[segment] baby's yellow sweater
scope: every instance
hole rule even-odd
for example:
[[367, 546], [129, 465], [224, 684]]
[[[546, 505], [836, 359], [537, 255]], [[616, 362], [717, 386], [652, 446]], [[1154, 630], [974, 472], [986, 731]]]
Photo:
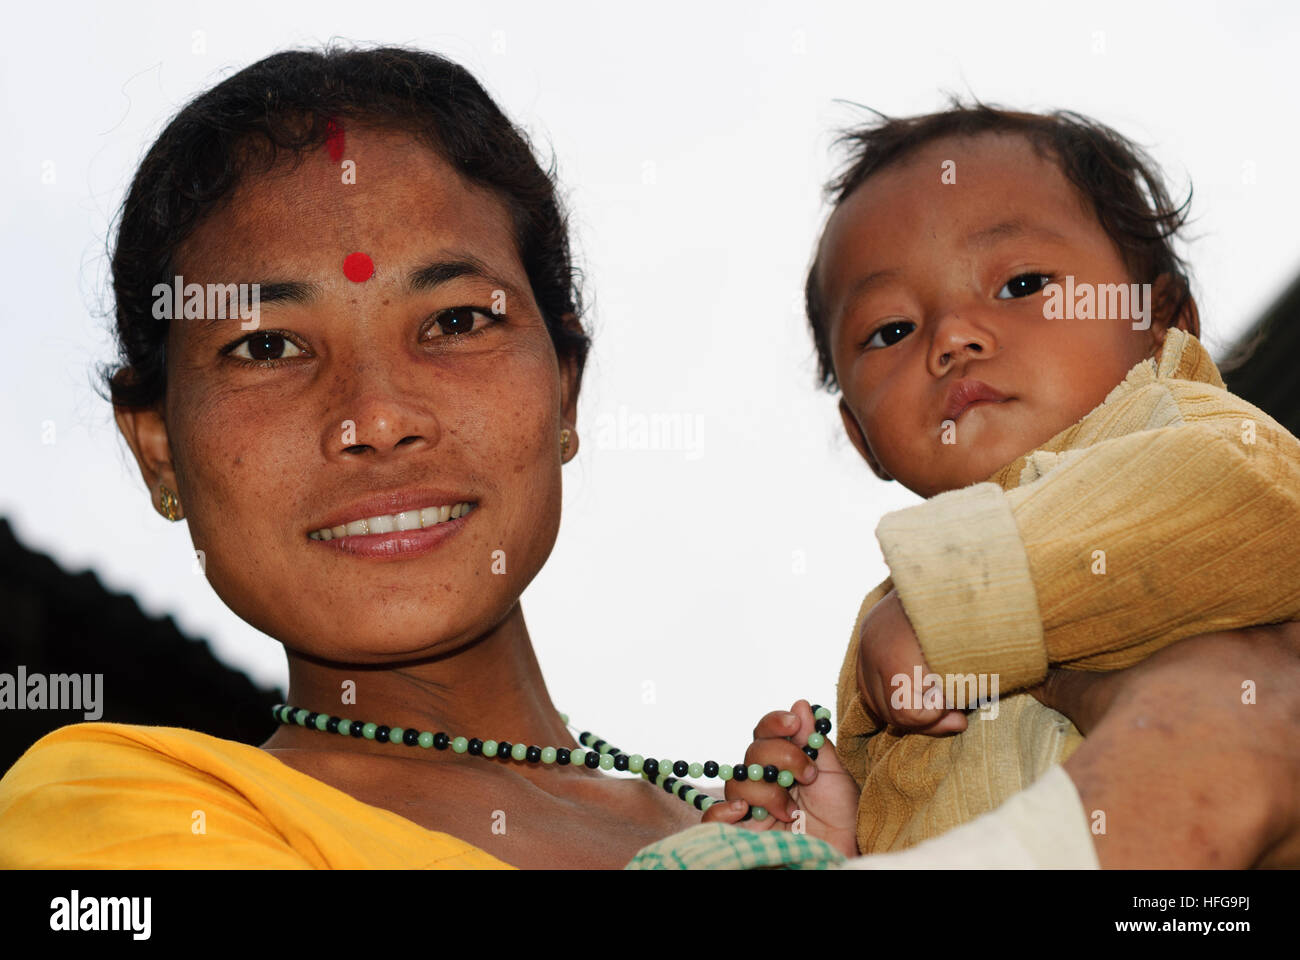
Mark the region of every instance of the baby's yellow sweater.
[[[862, 788], [858, 817], [858, 845], [863, 854], [906, 848], [990, 811], [1069, 755], [1083, 740], [1069, 720], [1021, 691], [1042, 681], [1049, 664], [1098, 671], [1129, 667], [1171, 642], [1201, 633], [1300, 618], [1300, 442], [1266, 413], [1228, 392], [1209, 354], [1195, 337], [1173, 328], [1156, 358], [1141, 362], [1084, 418], [984, 481], [884, 516], [875, 531], [892, 576], [864, 598], [838, 679], [839, 755]], [[855, 668], [862, 619], [889, 590], [895, 588], [933, 674], [998, 674], [1001, 698], [996, 712], [975, 709], [963, 734], [936, 738], [879, 728], [857, 693]]]

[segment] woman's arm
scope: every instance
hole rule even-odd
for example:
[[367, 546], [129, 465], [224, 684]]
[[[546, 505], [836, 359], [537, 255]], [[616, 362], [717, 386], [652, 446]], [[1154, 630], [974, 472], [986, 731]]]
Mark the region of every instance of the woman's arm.
[[1173, 644], [1133, 668], [1104, 675], [1054, 670], [1042, 686], [1032, 691], [1038, 699], [1069, 717], [1088, 738], [1064, 764], [1092, 825], [1104, 822], [1105, 833], [1093, 832], [1094, 847], [1103, 868], [1227, 868], [1300, 866], [1300, 621], [1196, 636]]

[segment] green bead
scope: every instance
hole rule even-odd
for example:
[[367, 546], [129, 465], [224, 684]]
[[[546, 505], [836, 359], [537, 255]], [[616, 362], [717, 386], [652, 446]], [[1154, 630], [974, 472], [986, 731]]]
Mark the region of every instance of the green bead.
[[575, 766], [583, 766], [586, 752], [583, 748], [571, 748], [570, 753], [570, 765]]
[[827, 708], [823, 706], [818, 709], [814, 714], [814, 719], [830, 719], [831, 715], [831, 711]]
[[762, 781], [764, 769], [762, 765], [755, 763], [751, 763], [746, 770], [747, 776], [750, 781]]
[[350, 733], [352, 721], [343, 718], [338, 725], [338, 733], [347, 737]]
[[605, 770], [613, 769], [614, 765], [614, 757], [610, 754], [601, 754], [599, 764], [600, 769]]
[[516, 743], [512, 745], [511, 753], [511, 757], [515, 760], [521, 761], [526, 759], [527, 751], [527, 745], [520, 743]]
[[367, 722], [362, 729], [362, 736], [367, 739], [374, 739], [378, 724], [371, 722]]
[[564, 713], [559, 713], [563, 723], [567, 726], [569, 723], [569, 716]]
[[430, 732], [426, 731], [419, 734], [418, 742], [421, 747], [427, 749], [432, 747], [434, 742], [434, 735]]
[[641, 773], [644, 765], [644, 758], [638, 754], [634, 754], [629, 757], [629, 763], [628, 768], [630, 772], [637, 773]]
[[724, 781], [730, 781], [733, 777], [733, 767], [727, 763], [719, 767], [718, 778]]
[[706, 796], [706, 798], [702, 802], [702, 812], [706, 812], [715, 802], [717, 802], [715, 798]]
[[389, 734], [389, 743], [400, 744], [402, 743], [402, 737], [404, 733], [404, 729], [399, 727], [391, 727]]
[[293, 719], [296, 724], [301, 726], [305, 726], [305, 719], [308, 713], [308, 711], [302, 708], [297, 708], [293, 716]]
[[543, 764], [551, 764], [555, 762], [557, 753], [556, 748], [548, 746], [541, 749], [541, 755], [540, 759]]
[[673, 761], [666, 758], [659, 760], [659, 769], [664, 772], [668, 776], [672, 776]]
[[494, 740], [486, 740], [482, 746], [482, 756], [492, 758], [497, 756], [499, 744]]
[[825, 743], [825, 736], [818, 732], [814, 732], [809, 735], [807, 745], [814, 749], [821, 749]]
[[778, 776], [777, 783], [782, 787], [788, 788], [794, 783], [794, 775], [789, 770], [781, 770]]
[[756, 821], [761, 821], [766, 820], [769, 814], [767, 810], [759, 805], [751, 807], [752, 818]]
[[683, 801], [687, 803], [693, 803], [694, 797], [700, 792], [695, 788], [689, 788], [682, 796]]
[[703, 767], [702, 763], [697, 762], [689, 764], [688, 775], [693, 778], [701, 778], [703, 775]]
[[462, 754], [466, 752], [468, 747], [468, 739], [462, 736], [456, 736], [451, 743], [451, 748], [455, 753]]
[[319, 731], [324, 731], [326, 728], [329, 720], [329, 716], [322, 713], [317, 716], [315, 723], [315, 728]]

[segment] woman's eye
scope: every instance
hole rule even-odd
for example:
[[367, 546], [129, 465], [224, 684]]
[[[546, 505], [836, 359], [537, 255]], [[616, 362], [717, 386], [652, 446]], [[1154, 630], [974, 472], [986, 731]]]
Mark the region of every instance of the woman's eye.
[[1027, 273], [1016, 276], [1006, 283], [997, 294], [998, 299], [1022, 298], [1040, 292], [1051, 280], [1050, 275]]
[[[302, 351], [284, 336], [273, 332], [261, 332], [251, 335], [238, 342], [230, 352], [231, 356], [256, 362], [280, 360], [298, 356]], [[285, 354], [286, 347], [294, 352]]]
[[[907, 321], [893, 321], [877, 329], [865, 343], [863, 347], [874, 348], [881, 348], [889, 346], [901, 340], [916, 326], [912, 323]], [[891, 337], [886, 334], [901, 328], [908, 328], [896, 336]]]
[[488, 325], [499, 319], [488, 315], [485, 311], [470, 307], [457, 307], [441, 311], [435, 315], [433, 329], [439, 330], [439, 336], [466, 334], [471, 333]]

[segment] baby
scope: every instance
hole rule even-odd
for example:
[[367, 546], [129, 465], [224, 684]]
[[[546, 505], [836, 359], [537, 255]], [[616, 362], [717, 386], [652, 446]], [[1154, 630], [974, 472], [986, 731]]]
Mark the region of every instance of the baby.
[[[820, 753], [806, 746], [815, 724], [807, 703], [762, 718], [745, 761], [793, 771], [793, 797], [775, 783], [735, 781], [705, 820], [732, 823], [760, 804], [773, 815], [763, 826], [806, 830], [853, 856], [907, 848], [993, 809], [1067, 757], [1082, 739], [1071, 723], [1023, 691], [1043, 680], [1049, 665], [1092, 671], [1124, 669], [1181, 637], [1300, 617], [1300, 442], [1264, 412], [1229, 393], [1204, 347], [1185, 267], [1172, 247], [1187, 210], [1173, 205], [1150, 158], [1114, 131], [1074, 113], [1032, 114], [956, 104], [944, 113], [880, 122], [847, 135], [851, 163], [827, 189], [835, 204], [807, 280], [807, 307], [824, 387], [841, 389], [840, 414], [853, 445], [880, 479], [897, 480], [926, 501], [884, 516], [875, 530], [891, 575], [863, 600], [839, 676], [837, 745]], [[1253, 699], [1246, 677], [1241, 702]]]

